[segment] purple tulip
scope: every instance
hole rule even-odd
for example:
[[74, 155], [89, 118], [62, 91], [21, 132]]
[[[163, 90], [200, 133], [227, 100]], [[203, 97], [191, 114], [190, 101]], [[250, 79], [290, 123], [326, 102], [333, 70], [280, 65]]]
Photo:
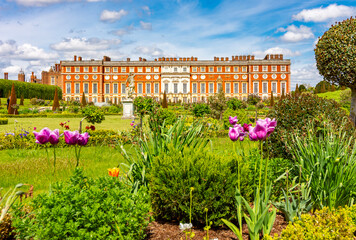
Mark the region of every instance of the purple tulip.
[[59, 130], [57, 129], [56, 128], [53, 132], [52, 130], [49, 136], [49, 142], [53, 145], [54, 145], [58, 144], [60, 135], [59, 134]]
[[234, 126], [236, 124], [237, 124], [238, 121], [237, 116], [233, 117], [229, 116], [229, 120], [230, 124]]
[[78, 143], [78, 139], [79, 135], [80, 135], [78, 131], [72, 131], [74, 132], [68, 131], [64, 131], [65, 141], [67, 144], [72, 145], [76, 145]]
[[237, 128], [234, 128], [230, 127], [229, 130], [229, 136], [232, 141], [236, 141], [239, 137], [239, 134]]
[[257, 122], [255, 127], [250, 126], [249, 129], [249, 137], [251, 141], [265, 140], [267, 136], [267, 128], [262, 124], [258, 121]]
[[261, 125], [263, 125], [267, 130], [267, 136], [268, 138], [270, 134], [273, 133], [274, 130], [277, 124], [277, 121], [274, 119], [271, 120], [270, 118], [265, 118], [267, 119], [260, 119], [256, 122], [259, 123]]
[[88, 133], [86, 132], [83, 134], [79, 134], [78, 139], [78, 145], [83, 146], [85, 146], [88, 142], [89, 137], [90, 137]]
[[34, 134], [36, 139], [36, 143], [41, 144], [45, 144], [49, 141], [49, 137], [51, 133], [51, 130], [50, 129], [46, 127], [47, 128], [43, 128], [40, 132], [33, 131], [33, 135]]

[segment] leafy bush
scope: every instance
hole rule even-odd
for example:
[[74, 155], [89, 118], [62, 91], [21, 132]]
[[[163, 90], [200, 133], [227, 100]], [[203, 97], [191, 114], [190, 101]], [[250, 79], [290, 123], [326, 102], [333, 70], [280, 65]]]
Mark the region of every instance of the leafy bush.
[[290, 222], [286, 229], [283, 230], [280, 237], [276, 236], [273, 238], [268, 236], [267, 239], [284, 240], [288, 240], [293, 239], [297, 240], [301, 239], [306, 240], [313, 240], [336, 239], [354, 239], [354, 232], [356, 231], [356, 227], [352, 220], [350, 216], [350, 210], [347, 208], [342, 208], [334, 209], [324, 208], [321, 210], [316, 211], [314, 215], [304, 214], [301, 216], [301, 220], [298, 219], [293, 223]]
[[32, 210], [29, 214], [25, 213], [20, 210], [14, 211], [13, 226], [16, 228], [17, 238], [22, 239], [117, 239], [144, 239], [145, 235], [145, 230], [149, 222], [149, 196], [144, 188], [140, 189], [136, 195], [131, 194], [130, 189], [123, 183], [114, 177], [102, 177], [96, 180], [84, 176], [82, 170], [76, 169], [74, 174], [69, 181], [61, 183], [53, 184], [51, 194], [42, 194], [37, 197], [29, 204]]
[[[189, 195], [191, 187], [194, 187], [192, 202], [192, 218], [193, 224], [205, 224], [205, 214], [204, 209], [208, 208], [208, 221], [213, 221], [213, 226], [221, 225], [221, 218], [230, 218], [234, 216], [235, 212], [235, 188], [237, 185], [237, 162], [232, 158], [215, 154], [203, 148], [185, 148], [181, 151], [172, 148], [172, 146], [168, 145], [169, 152], [161, 154], [152, 161], [152, 169], [150, 177], [150, 181], [152, 208], [155, 214], [160, 218], [185, 222], [189, 222], [190, 195]], [[244, 196], [250, 196], [251, 193], [246, 193], [250, 188], [248, 165], [244, 161], [242, 164], [242, 180], [241, 184]]]
[[264, 103], [260, 102], [256, 104], [256, 108], [259, 109], [263, 109], [265, 107]]
[[101, 110], [100, 108], [93, 106], [89, 106], [82, 108], [82, 113], [86, 118], [86, 120], [90, 123], [94, 124], [97, 123], [101, 123], [105, 118], [104, 114]]
[[[306, 133], [307, 123], [316, 120], [314, 126], [316, 129], [324, 127], [324, 121], [327, 120], [333, 122], [336, 129], [341, 125], [344, 118], [347, 118], [345, 111], [339, 108], [339, 104], [333, 100], [324, 99], [312, 94], [303, 94], [298, 97], [289, 95], [275, 104], [273, 108], [268, 112], [268, 117], [277, 119], [277, 126], [274, 133], [268, 138], [268, 144], [264, 145], [268, 147], [271, 156], [289, 159], [293, 158], [286, 144], [288, 142], [292, 142], [292, 136], [299, 133], [302, 134]], [[351, 122], [346, 122], [344, 129], [350, 135], [356, 133]]]
[[157, 108], [152, 111], [149, 116], [149, 126], [151, 130], [152, 130], [157, 127], [161, 127], [163, 124], [164, 122], [164, 126], [172, 126], [178, 119], [175, 113], [167, 108], [159, 107], [161, 108]]
[[242, 108], [243, 103], [242, 101], [237, 99], [238, 98], [230, 98], [227, 102], [228, 109], [229, 108], [233, 110], [237, 110], [241, 108]]
[[8, 124], [8, 119], [6, 118], [0, 118], [0, 125], [4, 125]]
[[208, 98], [208, 102], [211, 112], [211, 116], [216, 119], [222, 119], [222, 115], [223, 113], [227, 108], [225, 94], [221, 89], [218, 94], [213, 96], [209, 96]]
[[210, 110], [209, 105], [208, 105], [204, 103], [198, 103], [196, 104], [195, 104], [192, 110], [193, 113], [195, 117], [202, 117], [206, 115], [206, 114], [210, 114]]
[[260, 103], [261, 99], [258, 95], [254, 94], [249, 94], [247, 99], [247, 103], [251, 105], [256, 105], [259, 101]]
[[239, 109], [241, 110], [233, 110], [229, 108], [223, 114], [223, 120], [225, 129], [230, 129], [228, 128], [232, 126], [231, 125], [229, 121], [229, 116], [233, 116], [231, 117], [237, 116], [238, 121], [238, 125], [239, 124], [243, 125], [244, 123], [248, 124], [250, 123], [248, 114], [245, 110]]

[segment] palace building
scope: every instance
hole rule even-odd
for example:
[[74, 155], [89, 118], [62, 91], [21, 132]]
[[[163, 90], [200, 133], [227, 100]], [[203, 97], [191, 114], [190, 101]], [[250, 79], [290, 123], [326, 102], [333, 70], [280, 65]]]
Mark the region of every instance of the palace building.
[[90, 102], [119, 102], [127, 97], [126, 88], [126, 83], [129, 73], [134, 73], [135, 92], [134, 96], [148, 96], [158, 100], [163, 98], [163, 93], [166, 92], [167, 98], [173, 102], [194, 102], [207, 101], [207, 98], [222, 90], [227, 98], [237, 98], [245, 101], [250, 93], [258, 95], [263, 99], [270, 97], [272, 92], [276, 96], [290, 92], [290, 69], [291, 61], [283, 58], [282, 54], [267, 54], [264, 59], [257, 59], [253, 56], [234, 56], [230, 59], [226, 57], [214, 57], [214, 60], [199, 60], [195, 57], [181, 58], [164, 57], [149, 61], [140, 57], [137, 61], [133, 61], [129, 58], [125, 61], [113, 61], [105, 55], [102, 60], [84, 60], [76, 55], [72, 61], [60, 61], [60, 74], [64, 100], [80, 100], [83, 91]]

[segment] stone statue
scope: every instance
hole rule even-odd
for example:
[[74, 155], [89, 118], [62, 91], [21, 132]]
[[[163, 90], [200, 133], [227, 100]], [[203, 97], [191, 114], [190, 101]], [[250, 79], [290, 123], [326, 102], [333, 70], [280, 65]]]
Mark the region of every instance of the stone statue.
[[132, 95], [135, 93], [135, 89], [134, 78], [135, 74], [131, 73], [129, 73], [129, 75], [126, 81], [126, 89], [127, 97], [130, 99], [132, 99]]

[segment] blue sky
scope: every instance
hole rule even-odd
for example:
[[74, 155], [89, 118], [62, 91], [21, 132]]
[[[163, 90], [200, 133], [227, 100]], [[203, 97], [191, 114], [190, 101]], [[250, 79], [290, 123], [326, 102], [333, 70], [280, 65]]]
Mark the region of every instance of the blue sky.
[[0, 74], [8, 71], [11, 79], [17, 79], [17, 74], [20, 69], [24, 70], [28, 78], [32, 70], [40, 77], [41, 70], [48, 70], [50, 66], [62, 60], [72, 59], [74, 55], [81, 56], [85, 59], [101, 59], [105, 54], [115, 60], [143, 57], [152, 59], [163, 56], [182, 57], [194, 56], [200, 59], [213, 59], [214, 56], [227, 57], [234, 55], [253, 54], [258, 58], [262, 58], [268, 53], [281, 53], [292, 62], [292, 89], [296, 83], [315, 85], [321, 78], [316, 70], [313, 50], [318, 39], [333, 23], [356, 15], [356, 1], [334, 1], [310, 0], [306, 1], [244, 0], [199, 1], [171, 0], [54, 0], [0, 0]]

